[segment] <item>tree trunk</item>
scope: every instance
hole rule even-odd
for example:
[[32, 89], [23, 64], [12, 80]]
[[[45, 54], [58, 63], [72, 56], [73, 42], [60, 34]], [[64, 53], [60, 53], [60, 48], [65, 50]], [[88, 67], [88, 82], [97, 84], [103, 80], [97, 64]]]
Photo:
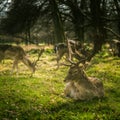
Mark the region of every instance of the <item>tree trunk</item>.
[[65, 38], [63, 26], [60, 13], [56, 2], [55, 0], [49, 0], [51, 7], [52, 11], [52, 15], [54, 27], [54, 31], [55, 41], [58, 42], [64, 42], [65, 40]]
[[103, 43], [104, 45], [106, 34], [106, 30], [104, 29], [105, 23], [102, 18], [105, 14], [105, 9], [104, 4], [105, 6], [105, 1], [102, 2], [101, 0], [97, 1], [99, 0], [91, 0], [90, 6], [92, 17], [92, 21], [94, 32], [93, 30], [94, 38], [94, 46], [93, 51], [91, 57], [92, 57], [101, 50]]
[[72, 14], [72, 21], [74, 25], [74, 27], [75, 33], [78, 38], [79, 41], [83, 40], [82, 41], [84, 40], [84, 26], [83, 28], [84, 22], [84, 16], [82, 12], [80, 11], [83, 10], [84, 10], [85, 2], [85, 0], [81, 0], [80, 6], [79, 6], [77, 1], [73, 1], [75, 2], [69, 0], [65, 3], [70, 7]]
[[[114, 0], [114, 3], [116, 7], [117, 13], [118, 18], [120, 18], [120, 6], [118, 0]], [[118, 21], [118, 29], [120, 35], [120, 21]]]

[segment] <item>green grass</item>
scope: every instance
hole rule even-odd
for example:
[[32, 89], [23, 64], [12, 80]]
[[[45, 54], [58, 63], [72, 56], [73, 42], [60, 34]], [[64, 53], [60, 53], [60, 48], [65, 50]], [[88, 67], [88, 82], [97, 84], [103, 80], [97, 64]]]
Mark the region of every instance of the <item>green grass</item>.
[[[16, 74], [10, 75], [9, 72], [12, 66], [11, 61], [7, 60], [0, 64], [0, 120], [119, 120], [120, 118], [120, 63], [120, 59], [116, 57], [116, 58], [112, 57], [108, 54], [106, 52], [102, 52], [94, 57], [90, 65], [86, 71], [89, 76], [93, 76], [97, 77], [103, 81], [105, 90], [105, 97], [102, 99], [96, 99], [89, 101], [75, 101], [71, 99], [66, 98], [63, 93], [64, 89], [64, 85], [65, 85], [63, 81], [68, 71], [68, 67], [61, 66], [59, 70], [56, 70], [56, 61], [54, 60], [55, 56], [50, 49], [47, 49], [40, 59], [37, 66], [37, 70], [35, 74], [30, 78], [30, 71], [22, 64], [18, 65], [20, 70], [18, 77]], [[34, 60], [34, 59], [37, 54], [33, 52], [30, 52], [30, 59]]]

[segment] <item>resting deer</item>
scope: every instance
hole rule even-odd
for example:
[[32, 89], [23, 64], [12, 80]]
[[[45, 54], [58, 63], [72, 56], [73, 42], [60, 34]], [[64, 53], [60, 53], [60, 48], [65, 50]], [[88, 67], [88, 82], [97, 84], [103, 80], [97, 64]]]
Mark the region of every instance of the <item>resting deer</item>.
[[64, 92], [67, 97], [70, 97], [76, 100], [88, 100], [92, 99], [96, 97], [99, 98], [104, 96], [104, 90], [102, 81], [99, 80], [99, 79], [92, 77], [88, 77], [84, 70], [85, 63], [87, 60], [87, 58], [85, 58], [80, 60], [76, 62], [75, 62], [71, 60], [68, 61], [72, 64], [68, 65], [70, 66], [70, 68], [66, 77], [65, 78], [64, 83], [65, 81], [66, 85]]
[[15, 69], [16, 67], [18, 73], [18, 63], [21, 62], [25, 64], [31, 71], [33, 74], [35, 71], [35, 67], [37, 63], [37, 62], [39, 59], [41, 55], [44, 50], [42, 49], [39, 54], [38, 57], [38, 59], [34, 62], [32, 63], [28, 58], [23, 48], [19, 46], [7, 45], [0, 45], [0, 62], [4, 59], [10, 59], [14, 61], [13, 64], [12, 73]]

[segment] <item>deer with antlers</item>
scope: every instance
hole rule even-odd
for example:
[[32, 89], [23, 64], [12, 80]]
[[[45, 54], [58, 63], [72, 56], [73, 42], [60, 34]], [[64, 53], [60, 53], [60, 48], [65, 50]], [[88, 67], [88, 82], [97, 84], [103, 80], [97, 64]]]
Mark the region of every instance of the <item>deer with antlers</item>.
[[[84, 56], [80, 54], [83, 52], [83, 48], [82, 44], [78, 41], [72, 40], [67, 40], [67, 43], [59, 43], [54, 46], [54, 50], [57, 56], [56, 61], [57, 59], [57, 68], [59, 68], [60, 63], [59, 65], [60, 61], [65, 54], [66, 56], [66, 60], [76, 58], [76, 59], [80, 59]], [[70, 51], [72, 52], [69, 52], [68, 49], [68, 43], [70, 47], [71, 46], [70, 50], [71, 49]]]
[[[84, 66], [86, 65], [86, 61], [91, 57], [87, 56], [89, 57], [86, 56], [81, 59], [76, 59], [79, 61], [74, 61], [70, 59], [69, 60], [70, 65], [66, 65], [69, 66], [70, 66], [70, 68], [64, 81], [66, 84], [65, 91], [64, 89], [65, 96], [70, 97], [76, 100], [90, 100], [97, 97], [98, 98], [100, 98], [104, 96], [104, 89], [102, 81], [99, 80], [99, 79], [92, 77], [88, 77], [84, 69], [85, 68]], [[68, 43], [68, 51], [71, 52], [70, 49], [71, 51], [71, 47]]]
[[0, 45], [0, 62], [4, 59], [10, 59], [14, 61], [13, 63], [12, 72], [11, 70], [12, 74], [16, 67], [18, 73], [18, 63], [21, 62], [25, 64], [30, 70], [33, 74], [35, 71], [35, 67], [37, 63], [38, 62], [40, 57], [42, 54], [44, 50], [45, 49], [41, 49], [41, 50], [38, 55], [38, 59], [36, 61], [32, 62], [29, 60], [23, 48], [19, 46], [7, 45]]

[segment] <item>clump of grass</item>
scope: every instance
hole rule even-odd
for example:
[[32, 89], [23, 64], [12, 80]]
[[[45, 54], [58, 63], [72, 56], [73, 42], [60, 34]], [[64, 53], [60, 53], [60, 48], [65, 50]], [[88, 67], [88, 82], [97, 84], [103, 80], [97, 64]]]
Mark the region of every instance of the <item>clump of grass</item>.
[[[56, 72], [56, 61], [52, 58], [55, 58], [54, 54], [51, 49], [47, 49], [41, 57], [39, 63], [38, 61], [37, 69], [36, 73], [30, 78], [28, 69], [23, 66], [25, 65], [20, 65], [20, 71], [19, 75], [9, 75], [9, 71], [5, 72], [3, 71], [8, 68], [6, 61], [3, 65], [0, 64], [1, 69], [0, 74], [0, 119], [2, 120], [7, 119], [12, 120], [16, 119], [25, 120], [59, 120], [57, 119], [66, 120], [101, 120], [113, 120], [120, 119], [120, 85], [119, 87], [120, 81], [120, 68], [119, 66], [120, 62], [119, 58], [115, 58], [108, 55], [104, 57], [101, 55], [106, 53], [101, 53], [94, 57], [89, 68], [86, 71], [89, 76], [93, 76], [97, 77], [103, 81], [105, 90], [105, 97], [101, 99], [96, 99], [89, 101], [75, 101], [69, 98], [66, 98], [63, 93], [64, 89], [64, 83], [63, 81], [67, 73], [68, 69], [67, 67], [61, 66]], [[29, 57], [37, 57], [36, 53], [32, 52]]]

